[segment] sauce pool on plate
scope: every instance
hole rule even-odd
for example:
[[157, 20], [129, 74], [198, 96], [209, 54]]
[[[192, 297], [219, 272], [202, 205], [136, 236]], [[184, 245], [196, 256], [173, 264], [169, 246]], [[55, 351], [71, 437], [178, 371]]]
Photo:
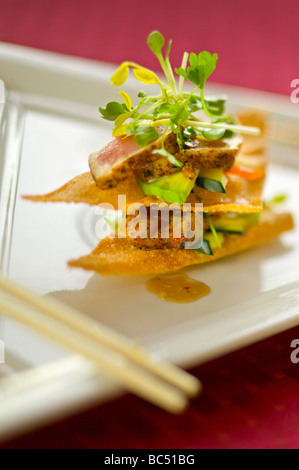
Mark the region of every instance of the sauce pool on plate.
[[211, 291], [210, 287], [200, 281], [194, 280], [183, 274], [177, 274], [170, 274], [158, 276], [147, 281], [146, 286], [148, 290], [164, 300], [179, 303], [184, 303], [194, 301], [204, 296], [208, 295]]

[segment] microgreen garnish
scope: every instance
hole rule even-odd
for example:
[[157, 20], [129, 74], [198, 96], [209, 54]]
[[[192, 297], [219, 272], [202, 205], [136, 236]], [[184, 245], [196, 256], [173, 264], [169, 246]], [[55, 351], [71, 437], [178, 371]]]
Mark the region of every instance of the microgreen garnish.
[[277, 194], [269, 200], [263, 202], [264, 208], [272, 210], [275, 210], [277, 206], [278, 205], [283, 204], [288, 198], [289, 197], [285, 194]]
[[204, 130], [201, 132], [204, 138], [212, 141], [221, 139], [224, 135], [226, 131], [225, 129], [211, 129], [209, 130]]
[[134, 128], [135, 127], [127, 128], [127, 135], [134, 135], [134, 137], [136, 141], [140, 147], [144, 147], [147, 143], [157, 139], [158, 137], [159, 139], [159, 134], [156, 129], [156, 128], [150, 125], [141, 125]]
[[[179, 80], [178, 89], [170, 61], [171, 40], [168, 42], [164, 55], [165, 40], [161, 33], [154, 31], [147, 37], [147, 44], [158, 60], [164, 73], [165, 82], [161, 80], [156, 73], [133, 62], [123, 62], [112, 76], [110, 81], [116, 86], [122, 86], [127, 79], [131, 70], [137, 80], [149, 85], [158, 85], [161, 94], [149, 95], [143, 91], [138, 92], [138, 103], [133, 106], [131, 97], [124, 91], [119, 92], [124, 103], [113, 101], [107, 104], [106, 108], [99, 108], [101, 115], [105, 119], [114, 121], [113, 136], [132, 135], [140, 147], [144, 147], [151, 141], [161, 138], [161, 149], [156, 149], [153, 153], [159, 153], [167, 158], [173, 165], [182, 166], [180, 162], [164, 148], [164, 139], [167, 132], [172, 131], [176, 136], [178, 146], [181, 151], [185, 147], [192, 147], [194, 139], [207, 140], [211, 141], [231, 137], [234, 132], [247, 133], [258, 135], [260, 129], [236, 125], [230, 116], [225, 115], [225, 105], [226, 99], [222, 97], [204, 97], [204, 91], [205, 83], [217, 66], [218, 55], [204, 51], [197, 54], [184, 52], [181, 67], [175, 70]], [[185, 79], [196, 86], [189, 92], [184, 92], [184, 83]], [[161, 136], [157, 130], [157, 126], [164, 126], [164, 130]], [[203, 120], [204, 115], [208, 116], [209, 121]], [[193, 115], [197, 112], [203, 115]]]
[[203, 88], [206, 81], [208, 77], [212, 74], [216, 67], [216, 64], [218, 59], [218, 55], [216, 54], [211, 55], [208, 51], [203, 51], [197, 55], [195, 53], [191, 53], [189, 57], [190, 66], [185, 71], [181, 66], [179, 69], [175, 69], [176, 73], [182, 76], [200, 88]]
[[288, 196], [285, 194], [279, 194], [275, 196], [269, 201], [268, 200], [268, 204], [272, 204], [276, 205], [277, 204], [281, 204], [285, 202], [287, 200]]
[[183, 166], [183, 163], [177, 160], [174, 156], [164, 149], [157, 149], [152, 151], [153, 154], [159, 154], [168, 158], [169, 162], [173, 164], [174, 166], [181, 167]]
[[106, 108], [99, 108], [100, 113], [101, 113], [103, 118], [107, 120], [115, 121], [117, 117], [118, 117], [122, 114], [128, 112], [128, 108], [123, 104], [117, 103], [119, 102], [112, 101], [107, 104]]

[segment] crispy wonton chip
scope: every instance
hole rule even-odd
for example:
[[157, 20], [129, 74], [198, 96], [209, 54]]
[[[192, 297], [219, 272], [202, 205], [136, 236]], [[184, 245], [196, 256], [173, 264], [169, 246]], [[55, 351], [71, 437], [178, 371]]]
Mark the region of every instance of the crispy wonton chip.
[[[148, 206], [152, 203], [158, 204], [162, 201], [152, 196], [145, 196], [139, 187], [134, 175], [130, 175], [128, 179], [122, 182], [115, 188], [104, 190], [100, 189], [95, 183], [89, 172], [76, 177], [54, 192], [40, 196], [22, 196], [26, 199], [38, 202], [63, 202], [86, 203], [92, 205], [97, 205], [107, 203], [112, 204], [117, 210], [118, 206], [118, 195], [125, 195], [127, 206], [133, 203], [139, 203]], [[186, 202], [194, 203], [199, 202], [203, 203], [204, 212], [236, 212], [240, 213], [259, 212], [262, 210], [262, 195], [264, 178], [254, 181], [250, 181], [230, 174], [228, 177], [227, 194], [216, 193], [199, 188], [196, 189], [196, 195], [191, 193]]]
[[[97, 205], [107, 203], [112, 204], [117, 210], [118, 206], [118, 195], [125, 195], [127, 206], [133, 203], [139, 203], [148, 206], [152, 203], [158, 204], [162, 201], [152, 196], [146, 196], [141, 190], [137, 182], [134, 174], [130, 173], [125, 181], [120, 182], [115, 188], [103, 190], [96, 185], [90, 172], [87, 172], [74, 178], [60, 188], [46, 195], [28, 196], [24, 196], [25, 199], [38, 202], [63, 202], [86, 203], [92, 205]], [[195, 187], [194, 193], [190, 194], [186, 202], [193, 204], [197, 202], [203, 203], [204, 212], [236, 212], [241, 213], [260, 212], [262, 209], [262, 195], [265, 177], [252, 181], [233, 175], [228, 175], [228, 183], [226, 189], [226, 194], [222, 194]], [[265, 149], [265, 139], [263, 135], [258, 137], [246, 136], [245, 135], [241, 150], [237, 156], [236, 163], [240, 162], [250, 166], [250, 162], [254, 163], [258, 162], [258, 166], [264, 169], [266, 164]], [[259, 126], [264, 134], [264, 117], [256, 112], [245, 112], [238, 117], [243, 125], [254, 125]]]
[[221, 249], [214, 249], [214, 256], [205, 255], [194, 250], [180, 249], [182, 250], [170, 249], [140, 250], [134, 247], [128, 238], [113, 238], [107, 237], [101, 241], [95, 249], [90, 254], [69, 262], [69, 266], [74, 267], [80, 267], [88, 270], [92, 270], [104, 274], [130, 274], [135, 275], [155, 273], [159, 274], [176, 271], [186, 266], [205, 263], [219, 259], [248, 249], [268, 241], [284, 232], [292, 229], [294, 224], [291, 214], [288, 213], [276, 214], [267, 211], [263, 212], [259, 223], [248, 228], [244, 236], [236, 235], [226, 235], [225, 241]]

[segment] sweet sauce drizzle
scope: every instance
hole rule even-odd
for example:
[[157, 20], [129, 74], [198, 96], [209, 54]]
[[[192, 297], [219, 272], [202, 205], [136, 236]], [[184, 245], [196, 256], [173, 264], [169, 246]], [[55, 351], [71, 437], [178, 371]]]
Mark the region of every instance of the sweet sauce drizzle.
[[174, 273], [172, 274], [160, 275], [147, 281], [146, 286], [148, 290], [164, 300], [179, 303], [191, 302], [209, 294], [211, 291], [210, 287], [199, 281], [191, 279], [187, 275]]

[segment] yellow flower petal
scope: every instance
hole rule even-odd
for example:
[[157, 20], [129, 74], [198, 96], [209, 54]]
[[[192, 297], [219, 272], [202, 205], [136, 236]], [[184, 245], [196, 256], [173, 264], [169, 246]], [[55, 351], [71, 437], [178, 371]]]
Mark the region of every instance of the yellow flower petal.
[[113, 75], [110, 80], [115, 86], [120, 86], [127, 80], [129, 72], [129, 68], [127, 63], [125, 62], [123, 63], [122, 63]]
[[125, 122], [128, 117], [130, 117], [131, 113], [124, 113], [120, 115], [115, 119], [115, 127], [117, 127], [121, 125]]
[[153, 72], [149, 70], [142, 67], [137, 67], [133, 69], [133, 71], [135, 78], [144, 83], [149, 84], [159, 83], [159, 80], [156, 74]]
[[122, 126], [115, 127], [113, 130], [112, 136], [115, 137], [123, 135], [127, 134], [126, 133], [126, 131], [127, 125], [120, 125]]
[[120, 92], [119, 93], [128, 109], [130, 110], [132, 107], [132, 101], [129, 95], [125, 92], [122, 91]]

